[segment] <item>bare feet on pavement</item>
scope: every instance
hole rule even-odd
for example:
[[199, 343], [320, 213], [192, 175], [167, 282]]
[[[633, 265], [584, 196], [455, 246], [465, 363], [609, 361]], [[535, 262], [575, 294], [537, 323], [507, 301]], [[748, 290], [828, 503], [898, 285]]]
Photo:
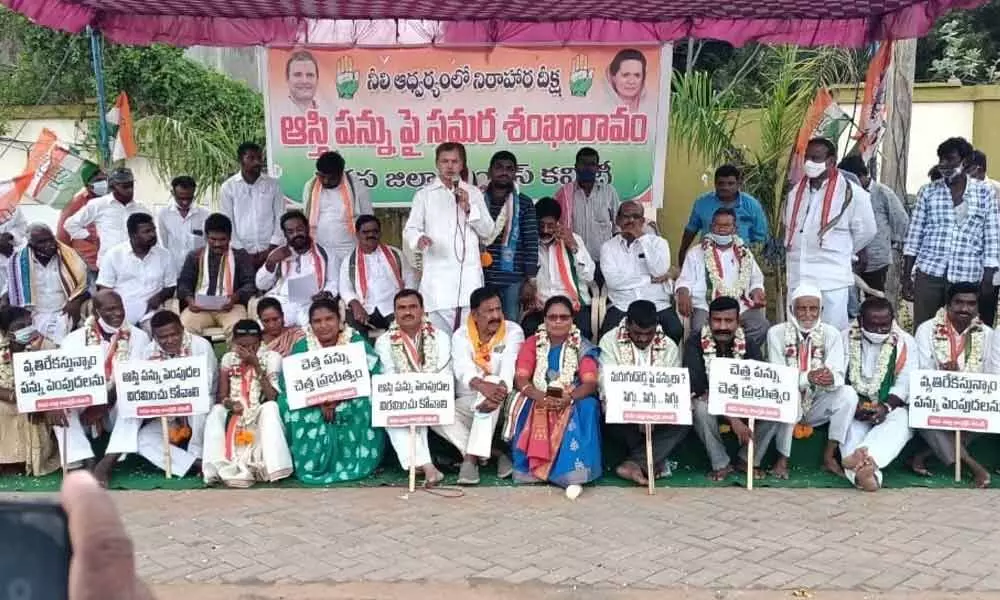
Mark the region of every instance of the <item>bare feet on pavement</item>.
[[631, 461], [625, 461], [616, 468], [616, 474], [623, 479], [632, 481], [641, 486], [648, 485], [648, 479], [644, 475], [640, 466]]

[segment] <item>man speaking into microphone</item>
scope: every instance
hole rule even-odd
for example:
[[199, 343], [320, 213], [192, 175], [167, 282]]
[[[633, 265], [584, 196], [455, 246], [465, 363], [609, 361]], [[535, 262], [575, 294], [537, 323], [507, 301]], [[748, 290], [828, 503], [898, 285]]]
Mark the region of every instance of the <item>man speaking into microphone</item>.
[[461, 143], [448, 142], [439, 145], [435, 151], [437, 178], [416, 192], [403, 233], [404, 243], [413, 251], [422, 253], [422, 272], [419, 289], [424, 299], [424, 308], [432, 323], [450, 335], [460, 327], [468, 317], [471, 291], [483, 286], [483, 274], [480, 259], [480, 239], [485, 240], [492, 232], [494, 224], [480, 191], [460, 178], [466, 166], [466, 151]]

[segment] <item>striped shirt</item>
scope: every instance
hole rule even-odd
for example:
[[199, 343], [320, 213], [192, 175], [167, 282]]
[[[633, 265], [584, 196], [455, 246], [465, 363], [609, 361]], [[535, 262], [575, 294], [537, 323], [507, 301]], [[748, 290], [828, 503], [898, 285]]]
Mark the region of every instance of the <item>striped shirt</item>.
[[[503, 243], [503, 231], [487, 249], [493, 259], [492, 265], [484, 269], [484, 280], [487, 285], [506, 286], [520, 283], [529, 278], [534, 277], [538, 269], [538, 228], [535, 209], [531, 198], [521, 193], [518, 197], [520, 216], [520, 231], [514, 258], [514, 272], [503, 271], [500, 266]], [[503, 203], [497, 203], [491, 195], [491, 191], [488, 187], [484, 196], [491, 216], [495, 221], [503, 207]], [[512, 215], [507, 219], [513, 219]]]
[[[950, 188], [943, 179], [923, 186], [919, 192], [904, 246], [904, 255], [915, 257], [916, 268], [928, 275], [945, 278], [951, 282], [980, 282], [985, 268], [1000, 267], [1000, 226], [996, 193], [990, 185], [968, 177], [960, 207], [954, 205]], [[966, 215], [957, 214], [960, 209]]]

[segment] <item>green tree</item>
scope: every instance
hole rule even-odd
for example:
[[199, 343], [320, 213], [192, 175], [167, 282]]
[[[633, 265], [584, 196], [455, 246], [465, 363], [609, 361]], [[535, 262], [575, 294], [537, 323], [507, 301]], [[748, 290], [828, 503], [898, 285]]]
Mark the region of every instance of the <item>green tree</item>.
[[[103, 47], [107, 100], [110, 104], [121, 90], [126, 92], [132, 103], [140, 153], [150, 160], [158, 176], [165, 181], [176, 175], [185, 174], [195, 177], [202, 193], [215, 188], [235, 169], [235, 149], [244, 140], [264, 144], [264, 120], [262, 97], [246, 85], [185, 58], [181, 49], [158, 45], [146, 47], [127, 46], [108, 43]], [[70, 35], [39, 27], [15, 13], [4, 8], [0, 10], [0, 37], [6, 45], [11, 64], [0, 71], [0, 106], [19, 105], [83, 103], [95, 96], [95, 81], [91, 67], [89, 39], [83, 35]], [[97, 138], [95, 125], [90, 133], [94, 146]]]

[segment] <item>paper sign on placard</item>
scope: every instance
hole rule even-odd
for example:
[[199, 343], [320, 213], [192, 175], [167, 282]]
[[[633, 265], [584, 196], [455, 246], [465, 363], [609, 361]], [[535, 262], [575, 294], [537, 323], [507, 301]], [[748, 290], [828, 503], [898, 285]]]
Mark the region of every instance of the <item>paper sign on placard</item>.
[[396, 427], [414, 425], [449, 425], [454, 423], [455, 407], [454, 377], [450, 371], [443, 373], [417, 373], [382, 375], [372, 376], [372, 427]]
[[312, 274], [294, 278], [290, 277], [287, 282], [288, 286], [288, 297], [291, 302], [299, 304], [308, 304], [311, 300], [320, 290], [317, 284], [316, 276]]
[[213, 401], [210, 395], [207, 356], [199, 355], [154, 361], [129, 361], [115, 364], [115, 375], [117, 407], [121, 416], [132, 418], [143, 418], [198, 415], [209, 412]]
[[995, 433], [1000, 432], [1000, 401], [997, 396], [1000, 391], [1000, 376], [978, 373], [920, 370], [910, 374], [909, 421], [910, 427], [949, 430], [962, 430]]
[[18, 412], [25, 413], [78, 408], [107, 404], [107, 393], [103, 353], [99, 347], [82, 350], [50, 350], [14, 353], [12, 357]]
[[195, 303], [200, 309], [210, 311], [221, 310], [229, 300], [229, 296], [218, 296], [198, 294], [195, 297]]
[[788, 423], [794, 423], [798, 420], [799, 400], [799, 373], [797, 368], [758, 361], [715, 358], [709, 363], [709, 403], [708, 410], [710, 414], [749, 418]]
[[349, 344], [334, 346], [286, 357], [283, 361], [283, 372], [285, 377], [288, 408], [294, 410], [334, 401], [341, 401], [370, 395], [371, 381], [364, 344], [360, 342], [354, 342]]
[[692, 418], [689, 373], [687, 369], [678, 368], [616, 366], [603, 366], [601, 375], [606, 402], [606, 423], [667, 424], [692, 425]]

